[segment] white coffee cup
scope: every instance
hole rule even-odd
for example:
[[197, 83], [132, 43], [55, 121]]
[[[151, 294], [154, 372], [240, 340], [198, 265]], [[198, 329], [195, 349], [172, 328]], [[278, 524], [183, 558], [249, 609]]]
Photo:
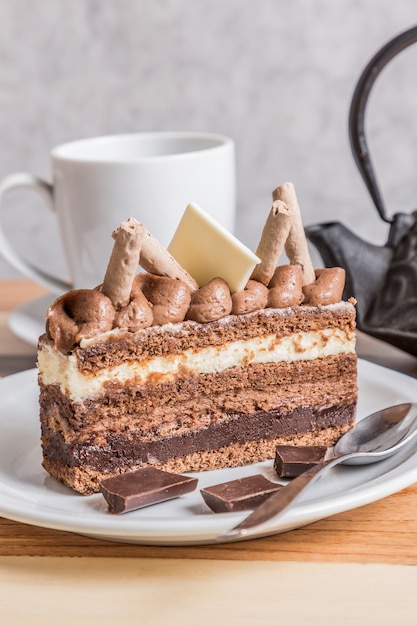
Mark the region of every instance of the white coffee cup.
[[20, 272], [58, 294], [72, 288], [91, 288], [102, 282], [113, 244], [111, 233], [124, 220], [135, 216], [164, 245], [168, 244], [188, 203], [195, 202], [229, 230], [233, 230], [235, 214], [235, 157], [234, 142], [228, 137], [208, 133], [186, 132], [155, 132], [98, 137], [76, 141], [58, 146], [51, 151], [53, 178], [52, 184], [26, 173], [11, 174], [0, 183], [0, 210], [7, 210], [2, 197], [12, 189], [31, 188], [42, 194], [51, 209], [57, 214], [62, 241], [71, 281], [67, 282], [44, 272], [23, 259], [7, 237], [0, 223], [0, 253]]

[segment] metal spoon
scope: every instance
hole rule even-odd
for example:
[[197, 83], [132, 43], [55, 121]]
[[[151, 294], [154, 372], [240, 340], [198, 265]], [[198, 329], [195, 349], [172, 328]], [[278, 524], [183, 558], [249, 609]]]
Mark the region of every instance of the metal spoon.
[[368, 464], [385, 459], [396, 452], [417, 434], [417, 403], [405, 403], [383, 409], [372, 414], [357, 422], [355, 426], [342, 436], [334, 447], [332, 457], [324, 460], [292, 480], [288, 485], [271, 496], [240, 523], [229, 531], [222, 535], [221, 539], [238, 538], [244, 536], [250, 528], [257, 526], [282, 513], [302, 493], [304, 489], [318, 478], [323, 472], [340, 463], [356, 465]]

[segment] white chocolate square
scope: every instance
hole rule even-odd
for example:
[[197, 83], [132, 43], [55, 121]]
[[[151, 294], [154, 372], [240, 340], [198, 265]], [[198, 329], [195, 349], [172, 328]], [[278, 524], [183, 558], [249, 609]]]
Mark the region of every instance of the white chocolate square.
[[194, 203], [190, 203], [186, 208], [168, 249], [170, 253], [184, 269], [188, 271], [201, 287], [217, 277], [222, 278], [228, 285], [232, 293], [244, 288], [252, 273], [254, 268], [260, 261], [255, 254], [215, 220]]

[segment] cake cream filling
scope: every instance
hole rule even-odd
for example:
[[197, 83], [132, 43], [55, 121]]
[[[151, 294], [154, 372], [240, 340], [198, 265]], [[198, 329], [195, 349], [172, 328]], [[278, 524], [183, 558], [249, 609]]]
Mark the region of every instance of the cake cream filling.
[[51, 346], [43, 345], [38, 354], [38, 364], [40, 379], [45, 385], [58, 384], [63, 392], [74, 402], [81, 402], [88, 399], [95, 399], [101, 395], [106, 384], [116, 380], [120, 385], [131, 381], [137, 384], [144, 384], [148, 382], [161, 383], [188, 372], [192, 374], [214, 374], [230, 368], [259, 363], [295, 362], [302, 360], [310, 360], [343, 354], [355, 353], [355, 333], [351, 331], [346, 332], [338, 328], [313, 331], [302, 331], [283, 337], [272, 335], [227, 343], [221, 346], [196, 349], [190, 348], [178, 354], [151, 357], [143, 361], [124, 363], [92, 373], [82, 373], [78, 370], [76, 358], [72, 355], [64, 355]]

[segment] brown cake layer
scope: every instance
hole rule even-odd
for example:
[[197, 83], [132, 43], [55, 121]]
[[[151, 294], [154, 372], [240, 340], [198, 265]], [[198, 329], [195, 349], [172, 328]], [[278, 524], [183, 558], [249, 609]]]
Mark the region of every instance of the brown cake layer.
[[286, 443], [297, 445], [331, 445], [354, 423], [356, 403], [319, 409], [309, 406], [300, 407], [291, 411], [279, 411], [261, 412], [251, 415], [232, 415], [221, 422], [200, 430], [187, 432], [180, 435], [144, 441], [142, 437], [130, 433], [124, 436], [120, 433], [108, 434], [106, 445], [100, 447], [89, 441], [66, 444], [60, 435], [42, 425], [42, 440], [44, 452], [44, 467], [54, 476], [82, 493], [91, 493], [98, 490], [99, 482], [103, 477], [139, 468], [144, 465], [151, 465], [171, 471], [198, 471], [223, 467], [231, 467], [259, 461], [273, 456], [276, 445]]
[[267, 411], [279, 407], [283, 410], [291, 410], [301, 405], [321, 405], [326, 397], [326, 402], [339, 405], [356, 401], [356, 355], [342, 354], [313, 361], [300, 361], [292, 363], [252, 364], [245, 368], [233, 368], [214, 374], [198, 375], [187, 373], [167, 383], [149, 383], [138, 385], [131, 382], [124, 385], [116, 381], [106, 386], [106, 394], [99, 399], [76, 403], [72, 402], [61, 391], [58, 385], [40, 385], [41, 420], [49, 429], [61, 432], [64, 441], [95, 439], [101, 444], [106, 432], [123, 431], [133, 431], [149, 439], [164, 435], [177, 434], [182, 430], [193, 430], [205, 427], [232, 413], [252, 414], [260, 410]]
[[[141, 330], [135, 333], [123, 332], [112, 333], [86, 347], [76, 347], [72, 353], [76, 356], [78, 368], [82, 372], [96, 372], [107, 367], [133, 361], [140, 362], [150, 357], [171, 354], [178, 354], [190, 348], [199, 349], [205, 347], [222, 346], [226, 343], [272, 335], [278, 338], [291, 335], [295, 332], [337, 328], [349, 332], [355, 328], [355, 308], [351, 305], [344, 303], [340, 305], [321, 307], [297, 306], [284, 309], [266, 309], [243, 315], [231, 315], [216, 321], [204, 324], [188, 321], [169, 326], [155, 326]], [[40, 345], [52, 343], [44, 334], [40, 339]]]

